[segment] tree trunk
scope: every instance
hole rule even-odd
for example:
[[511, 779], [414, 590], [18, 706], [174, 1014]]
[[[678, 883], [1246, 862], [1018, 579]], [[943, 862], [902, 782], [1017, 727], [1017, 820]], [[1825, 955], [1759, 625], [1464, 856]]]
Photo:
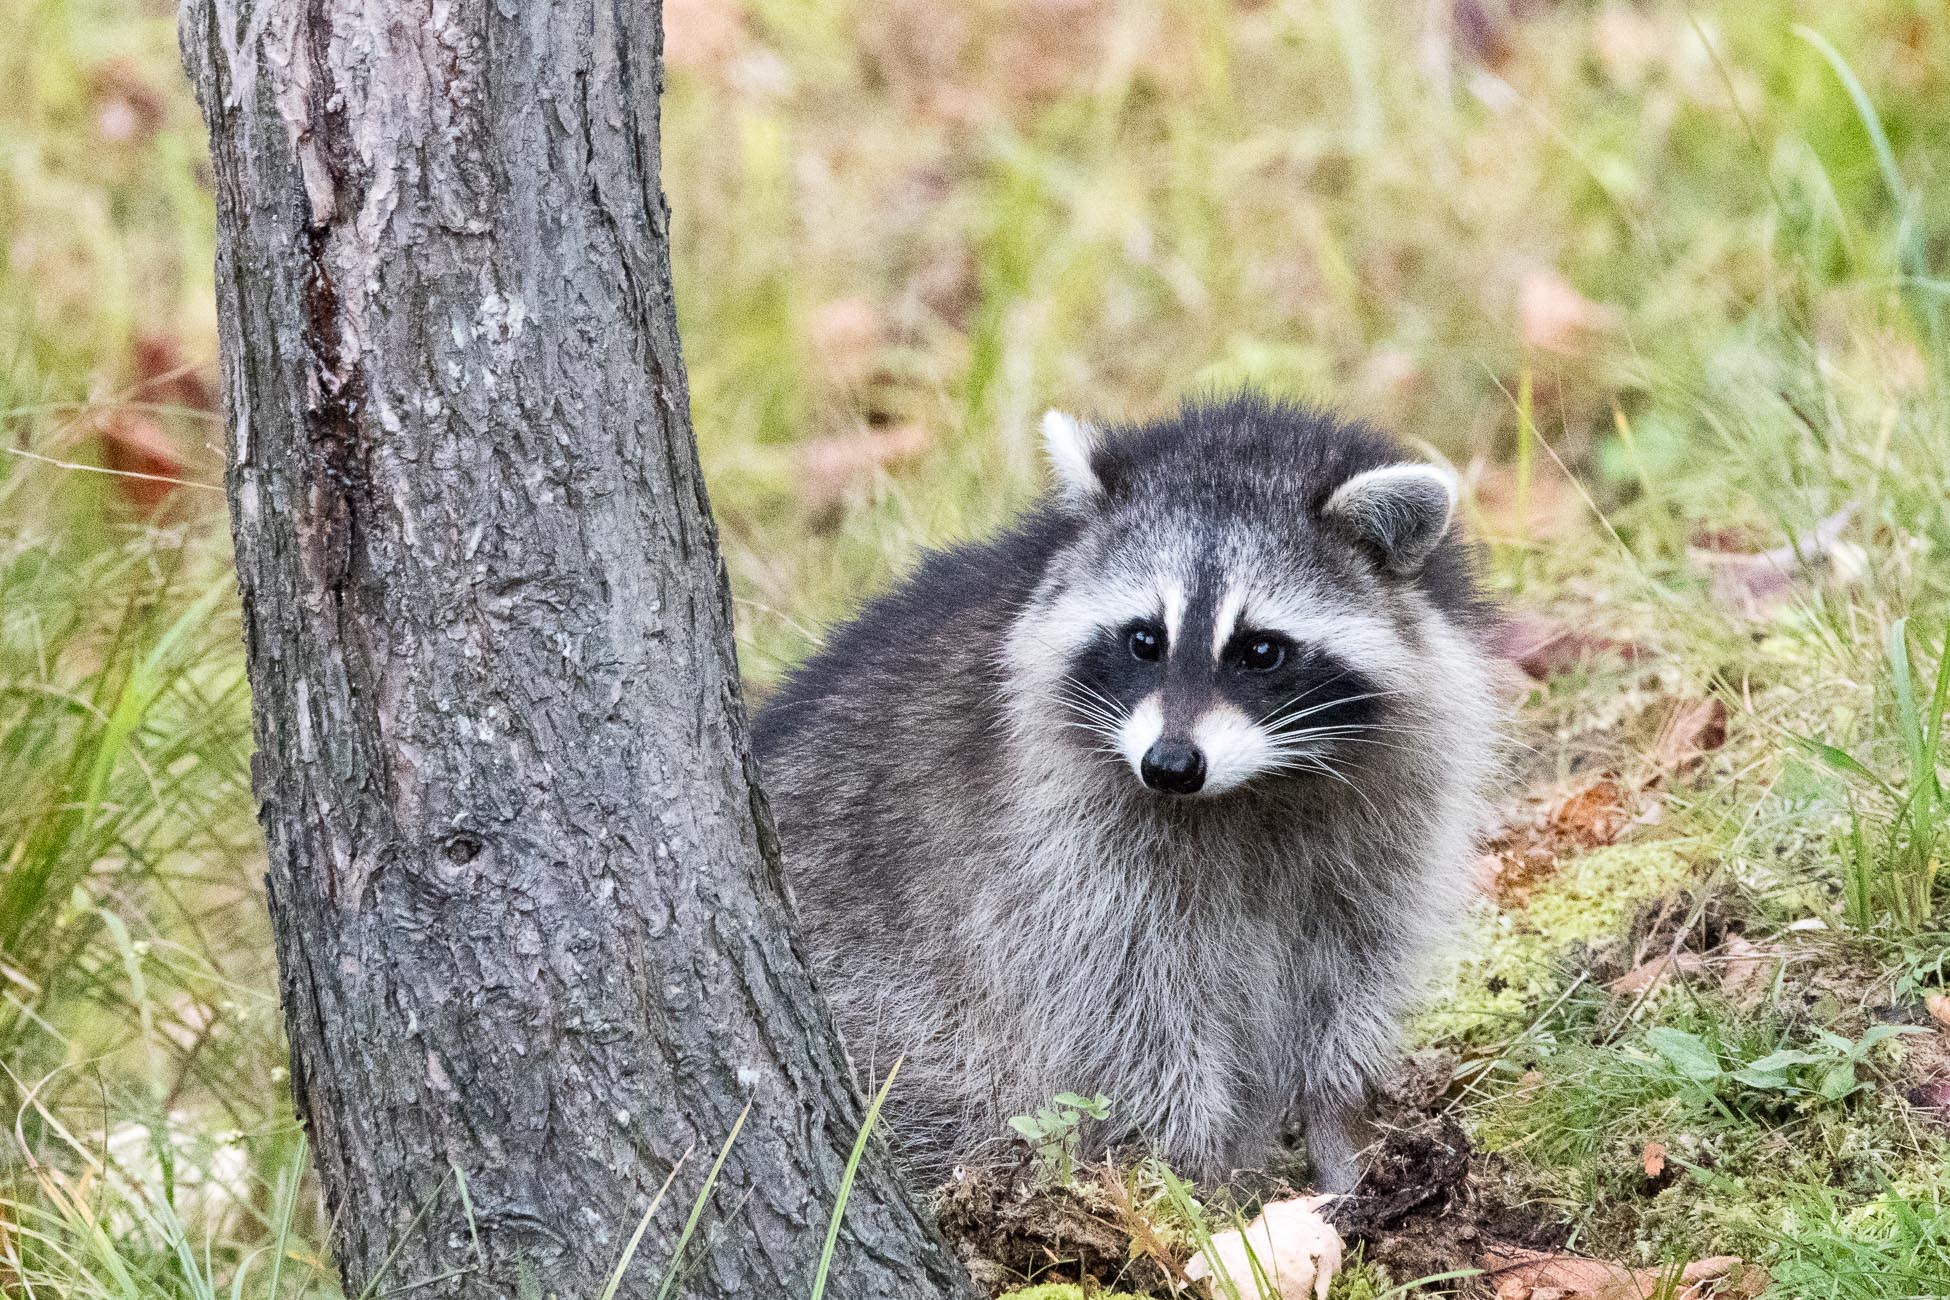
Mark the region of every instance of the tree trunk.
[[[724, 576], [692, 441], [672, 301], [659, 166], [660, 12], [655, 0], [421, 0], [401, 6], [348, 0], [186, 0], [184, 54], [210, 127], [219, 219], [217, 282], [230, 453], [228, 485], [255, 703], [256, 768], [297, 1106], [311, 1133], [348, 1295], [413, 1287], [419, 1297], [597, 1296], [665, 1175], [690, 1153], [632, 1264], [626, 1296], [662, 1274], [711, 1163], [748, 1101], [752, 1108], [682, 1265], [685, 1296], [806, 1296], [863, 1110], [789, 924], [775, 846], [747, 744]], [[968, 1284], [875, 1142], [854, 1185], [832, 1270], [836, 1297], [964, 1296]]]

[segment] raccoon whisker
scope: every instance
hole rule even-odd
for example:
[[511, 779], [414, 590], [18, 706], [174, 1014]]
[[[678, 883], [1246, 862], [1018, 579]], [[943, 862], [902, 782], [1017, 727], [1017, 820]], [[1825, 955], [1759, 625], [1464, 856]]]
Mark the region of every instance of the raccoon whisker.
[[1316, 684], [1275, 706], [1257, 721], [1262, 725], [1276, 714], [1295, 705], [1346, 677], [1351, 670], [1344, 669], [1325, 680]]
[[1114, 700], [1073, 675], [1067, 674], [1060, 680], [1058, 698], [1075, 707], [1090, 706], [1107, 718], [1121, 721], [1124, 709]]
[[1404, 748], [1394, 742], [1372, 739], [1357, 731], [1342, 731], [1326, 728], [1318, 728], [1289, 733], [1278, 734], [1271, 739], [1274, 748], [1303, 750], [1310, 744], [1316, 742], [1340, 743], [1345, 742], [1365, 743], [1397, 748]]
[[1326, 777], [1350, 789], [1372, 815], [1378, 818], [1382, 815], [1364, 790], [1339, 769], [1315, 756], [1302, 756], [1298, 761], [1290, 761], [1275, 765], [1274, 771], [1311, 772]]
[[1277, 740], [1341, 736], [1365, 735], [1371, 733], [1398, 735], [1425, 740], [1435, 734], [1428, 729], [1387, 724], [1343, 723], [1299, 728], [1277, 727], [1267, 733]]
[[1104, 735], [1106, 739], [1113, 738], [1123, 719], [1099, 706], [1094, 706], [1087, 702], [1060, 696], [1057, 702], [1074, 715], [1071, 720], [1072, 725], [1078, 725], [1087, 730]]
[[1328, 736], [1318, 738], [1333, 744], [1360, 744], [1406, 754], [1418, 754], [1424, 751], [1408, 746], [1356, 736]]
[[1400, 691], [1372, 691], [1325, 701], [1294, 713], [1282, 712], [1296, 701], [1290, 701], [1271, 710], [1258, 721], [1262, 725], [1274, 720], [1281, 727], [1331, 709], [1372, 699], [1377, 699], [1400, 695]]
[[1422, 730], [1378, 724], [1342, 723], [1299, 728], [1278, 728], [1267, 733], [1276, 740], [1292, 740], [1364, 736], [1372, 734], [1404, 735], [1414, 737], [1426, 737], [1428, 733]]

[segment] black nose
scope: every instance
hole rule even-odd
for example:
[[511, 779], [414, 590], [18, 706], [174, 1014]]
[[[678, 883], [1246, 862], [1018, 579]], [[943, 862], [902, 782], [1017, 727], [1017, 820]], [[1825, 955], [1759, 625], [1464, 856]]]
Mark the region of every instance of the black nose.
[[1147, 751], [1140, 764], [1141, 776], [1146, 785], [1156, 790], [1179, 794], [1194, 794], [1203, 786], [1206, 773], [1206, 762], [1199, 750], [1188, 742], [1173, 740], [1159, 740]]

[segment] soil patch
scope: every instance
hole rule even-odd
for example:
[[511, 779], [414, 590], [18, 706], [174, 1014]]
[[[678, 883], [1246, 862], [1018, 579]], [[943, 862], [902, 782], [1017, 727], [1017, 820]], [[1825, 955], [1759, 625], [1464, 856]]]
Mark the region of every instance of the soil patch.
[[938, 1223], [980, 1287], [991, 1293], [1032, 1282], [1072, 1282], [1160, 1297], [1174, 1294], [1167, 1268], [1135, 1242], [1149, 1230], [1131, 1211], [1113, 1171], [1082, 1170], [1069, 1186], [1054, 1184], [1026, 1151], [1015, 1163], [961, 1170], [939, 1194], [936, 1209]]

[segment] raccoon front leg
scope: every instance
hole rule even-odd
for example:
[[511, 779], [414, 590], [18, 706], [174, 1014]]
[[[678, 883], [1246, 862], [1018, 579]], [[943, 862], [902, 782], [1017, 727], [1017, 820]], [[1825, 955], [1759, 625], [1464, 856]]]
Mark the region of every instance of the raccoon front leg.
[[1352, 1192], [1359, 1180], [1360, 1170], [1358, 1158], [1367, 1137], [1363, 1103], [1309, 1096], [1304, 1103], [1303, 1127], [1309, 1158], [1313, 1168], [1318, 1190], [1336, 1195]]

